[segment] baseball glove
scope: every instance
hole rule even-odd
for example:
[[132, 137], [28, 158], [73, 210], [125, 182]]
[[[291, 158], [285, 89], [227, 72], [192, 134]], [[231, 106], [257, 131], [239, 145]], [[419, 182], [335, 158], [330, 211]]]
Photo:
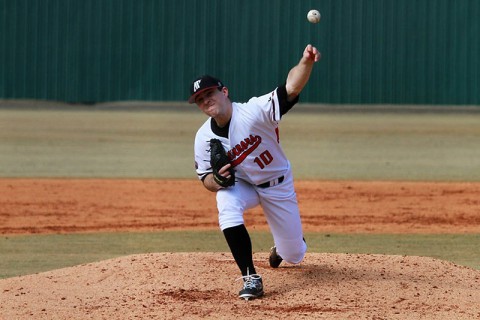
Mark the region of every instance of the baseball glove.
[[229, 168], [230, 175], [229, 179], [219, 174], [219, 170], [224, 166], [230, 162], [228, 156], [219, 139], [210, 139], [210, 162], [212, 169], [213, 173], [213, 177], [216, 183], [223, 187], [229, 187], [235, 185], [235, 175], [234, 171], [232, 167]]

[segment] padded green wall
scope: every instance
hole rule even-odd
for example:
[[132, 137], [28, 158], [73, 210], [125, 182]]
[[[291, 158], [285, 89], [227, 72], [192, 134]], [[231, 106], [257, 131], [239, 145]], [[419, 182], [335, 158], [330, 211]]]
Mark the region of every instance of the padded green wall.
[[[189, 82], [199, 74], [209, 73], [224, 79], [235, 100], [244, 100], [253, 95], [263, 94], [285, 80], [288, 70], [298, 61], [305, 45], [311, 41], [322, 51], [323, 56], [302, 96], [302, 102], [410, 104], [480, 104], [480, 0], [337, 0], [300, 1], [296, 0], [258, 0], [254, 1], [218, 0], [0, 0], [0, 98], [26, 98], [84, 102], [127, 100], [181, 101], [187, 99]], [[313, 7], [322, 12], [322, 21], [315, 26], [306, 21], [306, 12]]]

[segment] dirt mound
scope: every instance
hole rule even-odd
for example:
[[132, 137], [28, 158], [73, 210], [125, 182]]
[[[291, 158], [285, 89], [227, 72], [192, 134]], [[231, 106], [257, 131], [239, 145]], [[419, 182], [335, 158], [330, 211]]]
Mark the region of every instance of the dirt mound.
[[286, 265], [278, 269], [268, 268], [267, 253], [256, 253], [254, 257], [258, 272], [263, 276], [266, 294], [263, 298], [247, 302], [236, 297], [242, 281], [235, 281], [238, 271], [229, 253], [157, 253], [159, 254], [134, 255], [37, 274], [0, 280], [0, 319], [111, 319], [197, 319], [202, 318], [231, 319], [235, 317], [262, 319], [290, 318], [305, 319], [478, 319], [480, 315], [480, 271], [431, 258], [398, 256], [339, 254], [308, 254], [302, 264], [296, 266]]

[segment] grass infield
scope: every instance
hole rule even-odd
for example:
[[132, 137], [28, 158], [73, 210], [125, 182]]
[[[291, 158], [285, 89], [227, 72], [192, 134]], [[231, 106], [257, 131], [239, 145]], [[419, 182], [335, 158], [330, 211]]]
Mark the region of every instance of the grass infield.
[[[5, 278], [35, 273], [128, 255], [157, 252], [228, 252], [228, 248], [220, 231], [167, 231], [165, 232], [139, 233], [104, 233], [4, 236], [0, 237], [0, 250], [2, 257], [0, 261], [0, 278]], [[480, 234], [405, 235], [371, 234], [340, 234], [306, 233], [305, 237], [309, 248], [307, 252], [376, 254], [426, 256], [436, 258], [480, 270]], [[267, 252], [273, 242], [269, 232], [256, 232], [251, 232], [252, 244], [255, 252]]]

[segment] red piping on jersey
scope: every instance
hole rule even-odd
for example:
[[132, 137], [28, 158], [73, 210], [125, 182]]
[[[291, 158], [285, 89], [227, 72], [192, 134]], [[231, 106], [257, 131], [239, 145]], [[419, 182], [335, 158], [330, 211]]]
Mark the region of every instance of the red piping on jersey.
[[[275, 99], [273, 98], [275, 93], [275, 92], [276, 91], [272, 92], [272, 96], [271, 100], [273, 105], [273, 119], [275, 122], [276, 118], [276, 114]], [[275, 129], [275, 131], [277, 138], [277, 143], [279, 143], [279, 131], [277, 126]]]
[[255, 150], [260, 144], [262, 140], [261, 136], [256, 136], [250, 135], [249, 137], [244, 139], [241, 143], [238, 144], [227, 153], [230, 161], [231, 161], [232, 166], [236, 166], [243, 162], [247, 156]]
[[276, 118], [276, 111], [275, 104], [274, 93], [276, 92], [272, 92], [272, 98], [271, 98], [273, 106], [273, 119], [275, 122]]

